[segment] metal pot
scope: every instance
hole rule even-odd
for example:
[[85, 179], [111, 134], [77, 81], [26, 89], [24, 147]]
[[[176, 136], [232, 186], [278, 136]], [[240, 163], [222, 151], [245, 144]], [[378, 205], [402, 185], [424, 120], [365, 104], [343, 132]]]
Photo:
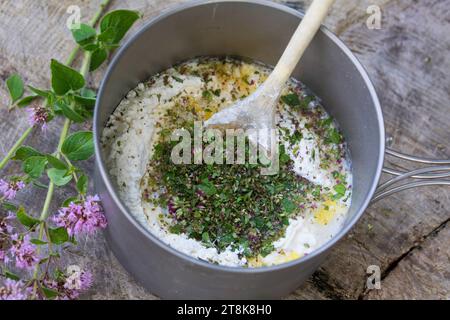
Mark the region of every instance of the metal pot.
[[[305, 54], [293, 75], [304, 83], [321, 98], [324, 106], [337, 120], [347, 140], [352, 158], [352, 168], [354, 177], [352, 203], [345, 226], [334, 238], [313, 253], [301, 259], [273, 267], [251, 268], [224, 267], [203, 262], [172, 249], [141, 226], [132, 216], [119, 198], [105, 165], [99, 139], [107, 119], [128, 91], [140, 82], [178, 62], [200, 56], [234, 55], [251, 58], [272, 65], [276, 63], [303, 14], [284, 6], [267, 1], [202, 1], [188, 4], [164, 13], [150, 21], [121, 48], [110, 65], [101, 85], [95, 110], [96, 188], [102, 199], [109, 224], [105, 234], [113, 252], [126, 269], [151, 292], [163, 298], [208, 298], [212, 299], [279, 298], [292, 292], [318, 268], [332, 248], [354, 225], [366, 209], [375, 193], [382, 170], [385, 151], [385, 134], [382, 114], [377, 94], [364, 69], [351, 52], [337, 37], [324, 27], [319, 32]], [[383, 186], [376, 195], [375, 201], [389, 194], [412, 186], [442, 183], [449, 184], [443, 177], [447, 177], [449, 167], [442, 166], [430, 173], [430, 169], [426, 168], [419, 172], [406, 173], [393, 170], [387, 172], [400, 176]], [[394, 184], [411, 177], [427, 179], [394, 188]], [[437, 161], [410, 157], [409, 160], [424, 160], [429, 163], [450, 164], [447, 160]], [[389, 151], [392, 155], [406, 157], [401, 154]]]

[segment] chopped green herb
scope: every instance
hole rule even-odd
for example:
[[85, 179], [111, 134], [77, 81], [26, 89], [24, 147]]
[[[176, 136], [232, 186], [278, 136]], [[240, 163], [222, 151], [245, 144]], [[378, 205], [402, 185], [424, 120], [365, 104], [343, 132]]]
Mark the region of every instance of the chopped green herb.
[[300, 105], [301, 109], [307, 109], [309, 105], [314, 99], [314, 97], [308, 96], [306, 96], [306, 97], [302, 99]]
[[[175, 165], [171, 160], [171, 152], [177, 143], [170, 141], [170, 135], [164, 131], [171, 132], [176, 128], [185, 128], [192, 133], [193, 121], [198, 120], [205, 114], [184, 103], [184, 94], [174, 97], [176, 107], [165, 111], [164, 120], [159, 126], [161, 130], [146, 174], [142, 182], [144, 189], [143, 198], [152, 205], [166, 209], [160, 217], [161, 222], [173, 233], [185, 235], [221, 252], [228, 249], [238, 250], [246, 257], [266, 256], [274, 250], [273, 242], [284, 236], [290, 220], [310, 209], [321, 208], [330, 209], [323, 203], [329, 199], [345, 199], [348, 194], [345, 183], [345, 173], [340, 173], [336, 168], [337, 161], [343, 157], [345, 150], [340, 145], [343, 140], [341, 133], [335, 127], [333, 118], [329, 117], [319, 105], [309, 108], [314, 97], [296, 93], [298, 89], [291, 89], [288, 95], [284, 95], [279, 99], [290, 109], [287, 116], [292, 116], [293, 111], [309, 110], [301, 115], [305, 120], [303, 129], [303, 121], [296, 118], [288, 128], [281, 128], [283, 142], [280, 146], [279, 159], [280, 170], [278, 174], [271, 176], [261, 175], [260, 170], [263, 165], [246, 163], [241, 165], [199, 165], [195, 164]], [[299, 142], [317, 138], [317, 147], [310, 149], [308, 154], [313, 160], [319, 158], [321, 169], [334, 170], [333, 175], [336, 184], [335, 188], [322, 187], [298, 176], [293, 170], [294, 164], [290, 156], [291, 152], [297, 156], [300, 149]], [[224, 67], [224, 63], [212, 63], [183, 70], [179, 68], [179, 74], [195, 75], [207, 83], [211, 82], [217, 74], [225, 82], [227, 77], [231, 77], [232, 73]], [[199, 103], [205, 112], [211, 112], [226, 102], [221, 90], [211, 83], [204, 86]], [[245, 85], [230, 91], [233, 100], [242, 98], [251, 93]], [[180, 82], [180, 78], [170, 76], [165, 81], [170, 85], [170, 77]], [[249, 83], [249, 78], [243, 75], [242, 80]], [[248, 145], [244, 156], [248, 157]], [[225, 140], [223, 151], [227, 150]], [[217, 107], [213, 102], [218, 102]]]
[[292, 213], [297, 207], [296, 207], [295, 203], [290, 200], [286, 198], [284, 200], [283, 198], [282, 204], [284, 211], [288, 213]]
[[291, 94], [285, 95], [281, 97], [282, 102], [283, 102], [289, 106], [292, 107], [296, 107], [300, 105], [300, 101], [298, 95], [293, 93]]
[[319, 122], [319, 126], [322, 127], [329, 127], [333, 122], [333, 118], [331, 117], [327, 117], [329, 118], [321, 119]]
[[217, 193], [217, 189], [216, 188], [208, 179], [204, 179], [200, 185], [198, 185], [198, 188], [206, 194], [206, 195], [211, 196]]
[[291, 145], [297, 144], [302, 140], [303, 136], [301, 131], [299, 130], [295, 130], [293, 134], [289, 137], [289, 142], [290, 140]]
[[326, 139], [325, 140], [326, 143], [338, 144], [342, 143], [342, 137], [338, 130], [336, 128], [332, 128], [328, 130]]
[[[150, 195], [158, 193], [158, 197], [148, 196], [146, 200], [156, 206], [166, 207], [168, 211], [165, 221], [169, 221], [169, 231], [173, 233], [184, 233], [189, 237], [207, 243], [220, 251], [226, 250], [230, 245], [232, 249], [245, 248], [245, 256], [266, 255], [273, 251], [272, 242], [283, 236], [288, 224], [288, 216], [301, 212], [301, 205], [308, 201], [307, 198], [293, 195], [310, 193], [313, 186], [310, 182], [296, 175], [292, 170], [293, 162], [281, 147], [280, 172], [275, 175], [262, 175], [260, 171], [262, 165], [243, 164], [239, 165], [222, 165], [218, 164], [206, 165], [174, 165], [170, 158], [173, 147], [177, 142], [170, 141], [170, 137], [164, 137], [157, 143], [151, 161], [151, 169], [144, 182], [147, 187], [146, 194]], [[193, 131], [192, 124], [183, 126]], [[247, 140], [246, 156], [248, 156], [249, 149]]]
[[172, 75], [172, 78], [176, 81], [182, 83], [184, 82], [184, 80], [176, 76]]
[[337, 185], [333, 188], [336, 193], [333, 198], [335, 199], [339, 199], [345, 196], [346, 190], [346, 189], [345, 185], [341, 183]]
[[213, 97], [213, 95], [211, 91], [209, 90], [204, 90], [202, 93], [202, 97], [208, 101], [208, 102], [212, 101]]
[[203, 242], [207, 243], [210, 242], [210, 238], [208, 232], [204, 232], [202, 235], [202, 238]]
[[302, 99], [300, 99], [298, 95], [294, 93], [290, 93], [292, 94], [288, 94], [281, 97], [282, 102], [293, 108], [300, 107], [300, 109], [307, 109], [309, 105], [314, 99], [313, 97], [309, 96], [306, 97]]

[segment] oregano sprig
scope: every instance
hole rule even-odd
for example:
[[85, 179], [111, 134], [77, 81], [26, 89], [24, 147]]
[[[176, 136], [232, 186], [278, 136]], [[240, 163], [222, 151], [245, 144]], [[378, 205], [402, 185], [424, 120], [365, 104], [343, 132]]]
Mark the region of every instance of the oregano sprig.
[[[82, 86], [79, 90], [72, 90], [78, 87], [82, 81], [80, 77], [68, 69], [75, 59], [80, 48], [90, 53], [90, 58], [86, 68], [90, 71], [94, 71], [102, 65], [113, 50], [118, 47], [124, 36], [134, 23], [141, 17], [138, 12], [130, 10], [116, 10], [108, 13], [101, 18], [99, 31], [95, 30], [94, 26], [100, 18], [102, 10], [109, 4], [110, 0], [104, 0], [100, 5], [100, 9], [88, 24], [81, 23], [79, 28], [70, 30], [77, 45], [71, 53], [65, 64], [52, 59], [51, 69], [55, 71], [55, 79], [52, 72], [52, 89], [44, 89], [29, 85], [25, 85], [21, 77], [16, 74], [7, 79], [7, 86], [11, 101], [9, 109], [16, 107], [24, 108], [36, 106], [35, 101], [41, 98], [44, 102], [36, 111], [41, 117], [34, 119], [30, 116], [31, 127], [27, 129], [0, 162], [0, 170], [3, 169], [32, 131], [35, 126], [44, 126], [56, 116], [61, 114], [75, 122], [80, 123], [91, 117], [95, 101], [95, 92]], [[75, 86], [71, 90], [66, 91], [68, 85]]]
[[[140, 16], [137, 12], [128, 10], [117, 10], [106, 14], [101, 18], [104, 9], [111, 0], [103, 0], [99, 10], [89, 24], [81, 24], [80, 28], [71, 30], [77, 46], [64, 64], [53, 58], [50, 63], [51, 81], [51, 88], [40, 88], [30, 85], [26, 85], [20, 76], [15, 74], [7, 79], [6, 84], [10, 97], [9, 110], [18, 107], [28, 110], [31, 127], [26, 130], [0, 163], [0, 171], [11, 160], [22, 163], [22, 173], [0, 180], [0, 207], [8, 213], [6, 217], [0, 218], [0, 277], [4, 278], [2, 287], [0, 283], [0, 299], [75, 299], [92, 284], [92, 274], [83, 269], [61, 271], [57, 261], [68, 246], [78, 243], [76, 239], [106, 226], [106, 220], [98, 196], [88, 195], [89, 177], [80, 167], [78, 163], [89, 159], [94, 155], [93, 134], [89, 131], [81, 131], [70, 133], [71, 123], [84, 123], [91, 118], [96, 99], [96, 92], [86, 87], [88, 72], [98, 68], [118, 45], [127, 32]], [[46, 125], [56, 117], [65, 118], [56, 150], [52, 153], [47, 153], [23, 144], [34, 127], [39, 126], [45, 129]], [[23, 205], [12, 203], [17, 193], [27, 185], [32, 185], [48, 190], [39, 216], [26, 210]], [[51, 216], [50, 207], [55, 189], [63, 186], [72, 186], [76, 194], [63, 201], [58, 212]], [[85, 53], [80, 71], [74, 70], [71, 66], [81, 48]], [[100, 25], [98, 32], [94, 27], [100, 19]]]
[[140, 18], [140, 14], [136, 11], [122, 10], [116, 10], [105, 15], [100, 24], [100, 31], [98, 32], [90, 26], [85, 24], [81, 24], [80, 28], [71, 31], [75, 40], [84, 50], [92, 52], [92, 56], [90, 64], [90, 71], [96, 70], [107, 58], [109, 53], [118, 47], [120, 42], [132, 25]]

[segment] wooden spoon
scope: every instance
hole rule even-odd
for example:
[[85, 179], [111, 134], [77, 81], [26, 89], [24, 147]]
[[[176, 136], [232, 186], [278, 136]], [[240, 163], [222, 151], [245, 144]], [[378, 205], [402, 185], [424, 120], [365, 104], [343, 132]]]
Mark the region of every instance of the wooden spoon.
[[[288, 45], [276, 66], [265, 82], [251, 95], [233, 105], [229, 106], [215, 114], [204, 123], [205, 126], [215, 128], [270, 129], [275, 128], [275, 116], [277, 104], [282, 90], [303, 54], [315, 35], [335, 0], [314, 0], [291, 39]], [[267, 141], [265, 138], [261, 141]]]

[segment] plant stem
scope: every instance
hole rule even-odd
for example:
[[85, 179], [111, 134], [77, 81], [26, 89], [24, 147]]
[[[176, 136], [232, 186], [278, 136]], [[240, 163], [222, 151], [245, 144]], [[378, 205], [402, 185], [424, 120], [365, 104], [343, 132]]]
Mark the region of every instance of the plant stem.
[[89, 25], [93, 26], [96, 25], [96, 24], [100, 18], [103, 12], [109, 4], [112, 1], [110, 0], [104, 0], [100, 3], [98, 11], [95, 13], [91, 20], [90, 19]]
[[[92, 26], [92, 27], [96, 25], [105, 9], [109, 4], [112, 0], [104, 0], [100, 3], [99, 7], [98, 11], [97, 11], [89, 22], [88, 25]], [[81, 47], [79, 45], [75, 45], [77, 46], [71, 51], [68, 58], [66, 61], [66, 65], [71, 65], [75, 59], [77, 54], [79, 51]]]
[[31, 132], [33, 128], [32, 126], [25, 131], [19, 139], [13, 146], [5, 157], [0, 163], [0, 170], [4, 168], [4, 167], [8, 162], [14, 155], [18, 148], [20, 147]]
[[[55, 185], [51, 182], [50, 182], [43, 208], [40, 216], [41, 224], [47, 219], [48, 215], [48, 210], [51, 203], [52, 198], [54, 190]], [[55, 157], [59, 159], [60, 157], [60, 152], [63, 144], [68, 134], [71, 123], [70, 119], [66, 119], [61, 133]], [[40, 232], [43, 229], [41, 228]]]
[[[43, 240], [44, 232], [46, 227], [46, 223], [45, 221], [48, 217], [49, 213], [49, 209], [53, 196], [55, 185], [50, 181], [48, 189], [43, 208], [41, 212], [40, 218], [39, 231], [38, 239], [42, 241]], [[68, 134], [71, 123], [70, 119], [66, 119], [61, 133], [55, 157], [60, 158], [60, 152], [63, 144]], [[39, 271], [39, 265], [37, 265], [34, 270], [33, 275], [33, 280], [37, 280], [38, 275]], [[33, 292], [35, 296], [37, 287], [37, 282], [35, 282]], [[40, 247], [37, 247], [36, 253], [39, 257]]]
[[[33, 127], [26, 129], [26, 130], [15, 144], [11, 148], [6, 156], [4, 157], [0, 163], [0, 170], [2, 170], [20, 147], [32, 131]], [[94, 15], [88, 24], [92, 26], [95, 26], [99, 20], [102, 14], [105, 9], [109, 4], [112, 0], [103, 0], [100, 4], [98, 11]], [[70, 53], [65, 63], [65, 64], [70, 66], [74, 61], [80, 49], [80, 45], [76, 45], [76, 46]], [[89, 66], [89, 61], [86, 65]]]
[[[48, 218], [50, 205], [52, 200], [55, 186], [50, 180], [49, 186], [43, 208], [40, 215], [39, 234], [38, 239], [42, 241], [46, 228], [46, 219]], [[62, 146], [69, 132], [71, 121], [66, 118], [60, 136], [55, 157], [60, 158]], [[92, 54], [91, 52], [85, 52], [80, 73], [86, 78], [88, 73]], [[96, 24], [110, 0], [103, 0], [99, 9], [91, 20], [89, 24], [93, 26]], [[34, 269], [32, 281], [34, 281], [33, 290], [33, 296], [36, 297], [38, 286], [37, 280], [38, 278], [40, 268], [38, 263]], [[69, 65], [73, 62], [80, 47], [78, 46], [70, 54], [68, 59]], [[40, 247], [36, 248], [38, 256], [40, 252]], [[23, 140], [25, 140], [29, 133], [23, 136]], [[10, 159], [1, 161], [7, 162]], [[31, 128], [27, 130], [31, 132]]]
[[86, 78], [87, 74], [88, 74], [91, 60], [92, 54], [92, 52], [88, 51], [86, 51], [84, 57], [83, 62], [81, 67], [80, 72], [83, 76], [84, 77]]

